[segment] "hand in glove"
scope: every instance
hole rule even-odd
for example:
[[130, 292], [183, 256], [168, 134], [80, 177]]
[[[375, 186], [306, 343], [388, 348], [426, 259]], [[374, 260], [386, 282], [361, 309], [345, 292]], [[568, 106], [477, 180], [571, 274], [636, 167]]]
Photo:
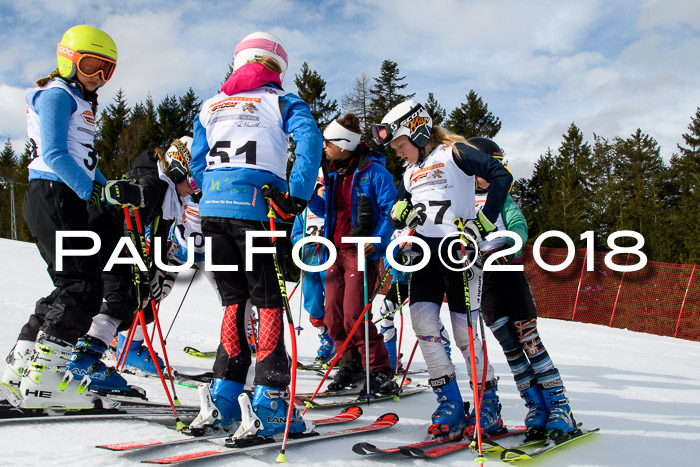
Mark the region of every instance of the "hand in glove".
[[392, 219], [405, 224], [408, 228], [412, 229], [421, 224], [421, 218], [419, 210], [413, 207], [412, 203], [408, 200], [404, 199], [397, 202], [393, 205], [390, 214]]
[[262, 186], [262, 193], [265, 199], [269, 201], [270, 206], [279, 217], [286, 220], [303, 212], [306, 206], [307, 201], [292, 196], [288, 193], [283, 193], [273, 186], [267, 185]]
[[[468, 220], [463, 224], [463, 228], [461, 230], [470, 235], [478, 241], [483, 240], [491, 233], [497, 230], [497, 227], [484, 215], [482, 211], [479, 211], [476, 218]], [[456, 219], [454, 223], [458, 223]]]
[[107, 204], [114, 205], [127, 205], [137, 207], [144, 207], [143, 186], [140, 185], [133, 180], [121, 179], [123, 180], [108, 180], [104, 188], [104, 200]]
[[103, 203], [103, 186], [96, 181], [92, 181], [93, 186], [92, 191], [88, 202], [96, 206], [101, 206]]
[[373, 205], [371, 199], [366, 196], [360, 196], [358, 199], [358, 204], [356, 216], [357, 226], [352, 229], [350, 233], [351, 236], [369, 236], [371, 233], [373, 225]]

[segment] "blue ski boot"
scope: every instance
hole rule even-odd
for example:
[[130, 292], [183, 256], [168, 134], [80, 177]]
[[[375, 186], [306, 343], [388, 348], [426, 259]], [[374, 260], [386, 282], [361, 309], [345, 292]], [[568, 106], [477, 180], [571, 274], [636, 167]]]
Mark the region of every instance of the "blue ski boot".
[[[577, 428], [562, 381], [556, 369], [556, 374], [548, 377], [538, 377], [538, 382], [546, 405], [548, 409], [547, 421], [545, 425], [546, 435], [554, 440], [565, 438]], [[553, 380], [552, 376], [557, 376]]]
[[[144, 344], [144, 340], [133, 340], [128, 350], [124, 369], [134, 374], [152, 376], [158, 376], [157, 370], [152, 360], [148, 349]], [[126, 339], [122, 333], [118, 333], [117, 355], [120, 355]], [[165, 366], [161, 358], [156, 354], [158, 367], [163, 371]]]
[[331, 360], [335, 354], [334, 341], [329, 337], [327, 326], [322, 326], [318, 328], [319, 333], [320, 345], [318, 349], [316, 358], [315, 359], [315, 363], [324, 364]]
[[199, 413], [189, 426], [189, 433], [195, 436], [200, 436], [205, 434], [207, 430], [212, 428], [217, 429], [220, 427], [227, 430], [237, 422], [241, 421], [241, 408], [239, 404], [238, 399], [244, 388], [244, 384], [233, 381], [218, 379], [213, 379], [211, 386], [204, 384], [199, 387], [200, 405], [201, 408]]
[[453, 375], [429, 380], [437, 399], [439, 406], [432, 415], [432, 423], [428, 429], [426, 440], [430, 440], [435, 439], [454, 436], [464, 431], [467, 424], [462, 397], [454, 374]]
[[[268, 437], [284, 432], [287, 418], [288, 405], [284, 397], [286, 393], [284, 390], [261, 385], [255, 385], [252, 406], [253, 411], [262, 424], [262, 426], [255, 434], [259, 436]], [[296, 408], [294, 408], [292, 418], [289, 429], [290, 434], [300, 433], [306, 430], [306, 426], [304, 421]]]
[[[485, 383], [484, 393], [481, 400], [480, 415], [480, 427], [482, 434], [492, 435], [500, 432], [503, 427], [503, 423], [500, 417], [501, 407], [497, 393], [497, 379]], [[476, 425], [476, 420], [475, 409], [470, 414], [468, 420], [466, 434], [471, 437], [474, 437]]]
[[526, 434], [526, 440], [544, 439], [546, 434], [545, 427], [547, 421], [548, 411], [543, 395], [536, 381], [534, 379], [518, 386], [521, 398], [525, 401], [525, 404], [528, 409], [524, 422], [527, 429]]
[[72, 349], [70, 360], [67, 363], [66, 367], [74, 376], [78, 380], [87, 375], [91, 381], [88, 388], [100, 392], [114, 392], [129, 393], [134, 389], [129, 386], [124, 378], [112, 367], [108, 368], [100, 359], [107, 349], [107, 345], [100, 340], [90, 336], [82, 336]]

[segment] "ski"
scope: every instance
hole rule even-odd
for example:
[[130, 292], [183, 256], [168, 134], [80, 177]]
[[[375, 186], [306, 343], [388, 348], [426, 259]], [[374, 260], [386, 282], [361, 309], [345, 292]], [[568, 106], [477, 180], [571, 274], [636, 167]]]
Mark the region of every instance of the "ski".
[[[476, 440], [469, 438], [463, 438], [458, 440], [438, 442], [433, 446], [418, 446], [412, 445], [400, 447], [399, 451], [404, 455], [411, 457], [424, 458], [436, 458], [463, 449], [476, 447]], [[512, 428], [502, 427], [506, 430], [495, 434], [482, 437], [482, 443], [487, 443], [492, 440], [523, 434], [527, 428], [523, 426], [517, 426]], [[482, 452], [487, 452], [484, 448], [485, 444], [482, 444]]]
[[343, 400], [324, 402], [311, 401], [310, 397], [306, 397], [299, 395], [295, 397], [295, 403], [298, 405], [304, 405], [312, 409], [325, 409], [349, 406], [359, 404], [385, 401], [390, 400], [398, 401], [402, 398], [418, 394], [423, 392], [431, 388], [428, 386], [423, 386], [419, 385], [409, 389], [404, 389], [397, 395], [374, 396], [369, 398], [355, 398]]
[[[359, 396], [360, 392], [364, 388], [364, 384], [359, 384], [355, 386], [334, 391], [326, 391], [320, 392], [316, 395], [316, 399], [317, 398], [340, 397], [353, 395], [354, 396]], [[297, 397], [301, 398], [310, 399], [313, 395], [313, 393], [297, 393]], [[411, 378], [407, 378], [404, 382], [403, 388], [409, 386], [412, 381]]]
[[216, 351], [206, 351], [204, 352], [197, 349], [193, 347], [187, 346], [183, 348], [184, 352], [192, 356], [202, 358], [215, 358], [217, 353]]
[[[83, 409], [41, 408], [21, 408], [13, 406], [5, 401], [0, 401], [0, 425], [14, 423], [57, 421], [77, 421], [103, 419], [128, 418], [160, 419], [175, 418], [172, 409], [169, 404], [142, 402], [123, 402], [113, 408], [103, 408], [99, 407]], [[201, 408], [197, 406], [176, 406], [176, 410], [179, 416], [196, 416]]]
[[[170, 446], [184, 444], [206, 440], [226, 438], [231, 434], [227, 432], [221, 432], [203, 436], [188, 436], [180, 434], [175, 434], [157, 439], [148, 439], [141, 441], [124, 442], [120, 443], [101, 445], [96, 446], [96, 448], [122, 452], [127, 451], [143, 450], [148, 448]], [[352, 406], [343, 410], [336, 416], [312, 421], [318, 426], [328, 425], [349, 422], [357, 419], [361, 416], [363, 412], [361, 408], [357, 406]]]
[[558, 442], [548, 441], [544, 446], [528, 452], [515, 448], [504, 449], [501, 453], [501, 460], [508, 463], [511, 463], [520, 461], [533, 459], [566, 445], [572, 442], [588, 436], [599, 431], [599, 428], [595, 428], [590, 430], [584, 430], [578, 429], [564, 439]]
[[[315, 432], [305, 433], [302, 437], [290, 438], [287, 441], [287, 446], [319, 441], [340, 437], [376, 431], [392, 427], [397, 423], [399, 419], [397, 415], [393, 413], [388, 413], [381, 416], [374, 422], [367, 425], [328, 432]], [[155, 459], [146, 460], [141, 462], [155, 464], [172, 464], [206, 458], [207, 459], [238, 454], [253, 451], [270, 448], [281, 447], [282, 441], [267, 439], [263, 439], [262, 444], [258, 444], [242, 447], [228, 447]]]
[[[427, 373], [427, 369], [421, 368], [421, 369], [408, 370], [408, 375], [412, 375], [423, 374]], [[328, 369], [321, 369], [307, 368], [310, 370], [314, 372], [318, 375], [324, 377], [327, 370]], [[403, 373], [404, 372], [399, 372], [398, 377], [402, 377]], [[334, 367], [333, 370], [334, 370], [339, 367]], [[299, 368], [302, 369], [308, 369], [306, 368]]]

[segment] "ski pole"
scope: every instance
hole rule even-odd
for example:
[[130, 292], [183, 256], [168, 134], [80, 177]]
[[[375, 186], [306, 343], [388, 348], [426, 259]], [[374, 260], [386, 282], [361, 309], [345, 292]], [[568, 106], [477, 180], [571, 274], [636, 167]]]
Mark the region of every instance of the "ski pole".
[[[309, 408], [313, 406], [312, 402], [320, 391], [321, 387], [340, 358], [355, 332], [364, 318], [364, 314], [371, 305], [374, 300], [381, 289], [386, 279], [391, 274], [392, 267], [389, 266], [370, 297], [366, 306], [362, 313], [359, 316], [340, 348], [336, 353], [336, 355], [332, 358], [322, 379], [311, 398], [305, 402], [306, 407], [302, 413], [303, 416]], [[404, 242], [400, 247], [400, 253], [408, 242]], [[411, 229], [408, 236], [412, 235], [415, 229]]]
[[[273, 249], [273, 261], [276, 272], [281, 295], [288, 323], [292, 349], [292, 361], [290, 391], [288, 409], [283, 440], [279, 455], [275, 460], [279, 463], [285, 463], [286, 459], [285, 454], [290, 425], [295, 408], [297, 365], [297, 343], [293, 318], [286, 291], [286, 285], [277, 254], [277, 238], [273, 236], [271, 242]], [[268, 216], [270, 224], [270, 230], [275, 233], [275, 212], [266, 198], [268, 205]]]
[[408, 374], [409, 369], [413, 359], [415, 353], [419, 343], [418, 339], [417, 339], [414, 345], [405, 369], [404, 373], [399, 389], [401, 391], [403, 390], [403, 386]]
[[[303, 299], [304, 301], [303, 287], [304, 271], [300, 271], [299, 283], [302, 287], [301, 291], [302, 295], [300, 299], [300, 303], [298, 320], [298, 324], [295, 329], [297, 330], [297, 335], [300, 335], [300, 332], [304, 329], [301, 325], [302, 317]], [[304, 211], [303, 223], [302, 238], [306, 237], [308, 212], [308, 206]], [[305, 258], [306, 248], [306, 244], [302, 246], [302, 257]]]
[[384, 314], [379, 316], [376, 320], [373, 321], [374, 324], [378, 324], [383, 320], [386, 318], [395, 314], [401, 310], [409, 303], [409, 299], [407, 298], [404, 302], [394, 309]]
[[[149, 297], [154, 317], [154, 336], [157, 331], [163, 354], [164, 361], [170, 381], [174, 399], [176, 404], [180, 405], [176, 392], [174, 380], [169, 362], [167, 351], [163, 337], [158, 311], [160, 300], [157, 303], [153, 296], [153, 291], [151, 287], [150, 275], [147, 269], [145, 274], [149, 289]], [[144, 232], [139, 213], [138, 208], [134, 208], [134, 218], [136, 222], [137, 231], [140, 237], [143, 241]], [[157, 357], [153, 348], [149, 348], [149, 352], [153, 361], [154, 367], [159, 370]], [[145, 242], [143, 242], [143, 253], [148, 253], [145, 249]], [[152, 341], [144, 336], [148, 345]], [[146, 328], [143, 326], [145, 333]], [[159, 375], [162, 373], [159, 371]]]
[[187, 288], [185, 292], [178, 308], [169, 328], [165, 336], [164, 340], [167, 344], [167, 339], [176, 319], [177, 318], [187, 296], [196, 275], [200, 268], [195, 268], [194, 272]]
[[369, 405], [371, 396], [370, 385], [369, 344], [369, 321], [370, 307], [368, 307], [368, 289], [367, 266], [367, 260], [365, 257], [363, 272], [363, 280], [364, 306], [365, 311], [364, 316], [365, 346], [365, 365], [366, 387], [366, 392], [365, 396]]
[[[402, 311], [403, 303], [400, 308], [400, 322], [401, 320], [400, 326], [399, 339], [397, 353], [396, 371], [396, 375], [398, 375], [399, 369], [399, 362], [401, 354], [402, 339], [403, 335], [404, 323], [403, 309]], [[397, 298], [400, 304], [401, 302], [401, 296], [399, 288], [399, 283], [397, 280], [396, 286], [397, 294]]]
[[[468, 320], [468, 333], [470, 342], [469, 346], [470, 352], [470, 362], [473, 396], [475, 408], [475, 427], [477, 442], [477, 447], [478, 455], [474, 462], [483, 464], [486, 460], [482, 451], [482, 442], [480, 418], [480, 414], [481, 406], [480, 402], [478, 378], [476, 368], [476, 359], [474, 347], [474, 333], [471, 312], [471, 305], [467, 274], [467, 267], [462, 272], [465, 299], [465, 303]], [[462, 252], [464, 264], [466, 265], [466, 246], [465, 248], [466, 239], [463, 233], [464, 225], [464, 221], [460, 218], [456, 218], [453, 222], [461, 232], [460, 237], [461, 252]]]

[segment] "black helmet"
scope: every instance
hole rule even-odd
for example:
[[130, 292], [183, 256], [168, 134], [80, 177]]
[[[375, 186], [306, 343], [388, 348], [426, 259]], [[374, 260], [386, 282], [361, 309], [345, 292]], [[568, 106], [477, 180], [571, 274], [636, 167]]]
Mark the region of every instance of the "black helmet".
[[475, 147], [479, 150], [493, 157], [503, 163], [503, 154], [501, 148], [493, 141], [487, 138], [481, 137], [472, 137], [467, 140], [468, 143]]

